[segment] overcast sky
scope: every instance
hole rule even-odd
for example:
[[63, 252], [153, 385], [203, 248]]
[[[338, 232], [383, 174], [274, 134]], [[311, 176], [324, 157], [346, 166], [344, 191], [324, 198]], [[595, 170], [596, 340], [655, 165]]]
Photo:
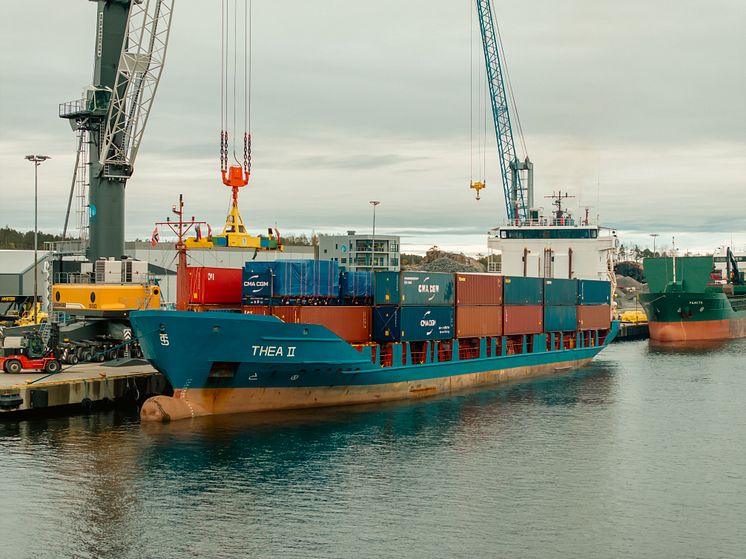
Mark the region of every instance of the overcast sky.
[[[467, 188], [470, 176], [470, 38], [474, 0], [380, 0], [373, 2], [330, 0], [277, 2], [254, 0], [252, 132], [254, 145], [252, 182], [240, 197], [243, 217], [256, 232], [271, 224], [286, 232], [370, 230], [370, 199], [378, 199], [377, 230], [403, 234], [405, 247], [422, 249], [435, 244], [477, 252], [485, 247], [484, 232], [505, 219], [494, 136], [489, 124], [486, 162], [488, 187], [479, 203]], [[746, 6], [745, 0], [521, 0], [494, 0], [529, 154], [535, 163], [537, 203], [556, 188], [576, 195], [575, 204], [591, 206], [604, 224], [621, 230], [623, 242], [648, 243], [650, 231], [690, 249], [710, 249], [733, 238], [740, 249], [746, 245]], [[53, 156], [40, 170], [40, 229], [61, 231], [74, 158], [74, 133], [57, 115], [58, 103], [76, 98], [92, 78], [95, 4], [81, 0], [5, 0], [0, 11], [0, 224], [22, 229], [33, 228], [32, 167], [22, 156], [34, 152]], [[150, 236], [154, 221], [164, 218], [180, 192], [186, 196], [187, 212], [221, 227], [230, 195], [219, 179], [220, 2], [177, 1], [165, 70], [127, 195], [127, 238]], [[484, 72], [482, 58], [475, 58], [475, 72]]]

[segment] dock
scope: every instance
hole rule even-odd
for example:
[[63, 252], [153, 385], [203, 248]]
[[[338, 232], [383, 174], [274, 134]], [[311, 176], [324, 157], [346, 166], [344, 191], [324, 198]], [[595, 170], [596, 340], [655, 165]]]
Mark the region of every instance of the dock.
[[34, 372], [23, 372], [19, 374], [0, 373], [0, 417], [36, 411], [67, 407], [79, 407], [86, 410], [97, 404], [125, 400], [133, 402], [142, 402], [147, 396], [163, 394], [168, 388], [168, 382], [150, 364], [141, 360], [128, 360], [123, 363], [89, 363], [66, 367], [62, 372], [50, 375]]

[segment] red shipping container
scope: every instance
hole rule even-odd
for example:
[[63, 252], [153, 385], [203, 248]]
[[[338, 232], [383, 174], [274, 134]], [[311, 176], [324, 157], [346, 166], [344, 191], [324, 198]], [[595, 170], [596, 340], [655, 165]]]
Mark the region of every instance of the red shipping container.
[[240, 304], [242, 300], [242, 269], [237, 268], [189, 267], [187, 269], [189, 278], [190, 294], [189, 302], [199, 304]]
[[611, 310], [610, 305], [581, 305], [577, 307], [577, 324], [578, 330], [585, 330], [608, 329], [611, 325]]
[[325, 327], [347, 342], [354, 343], [363, 343], [371, 340], [372, 318], [372, 308], [365, 306], [278, 306], [272, 308], [272, 313], [285, 322], [296, 323], [317, 324]]
[[271, 307], [264, 305], [244, 305], [242, 308], [242, 314], [268, 315], [272, 314], [271, 313]]
[[481, 305], [479, 306], [460, 306], [456, 307], [456, 330], [458, 338], [497, 336], [501, 336], [503, 332], [503, 310], [501, 306], [494, 306]]
[[543, 306], [539, 305], [506, 305], [504, 308], [503, 335], [536, 334], [543, 332]]
[[455, 283], [456, 305], [503, 305], [503, 277], [498, 275], [492, 274], [457, 273], [455, 279]]

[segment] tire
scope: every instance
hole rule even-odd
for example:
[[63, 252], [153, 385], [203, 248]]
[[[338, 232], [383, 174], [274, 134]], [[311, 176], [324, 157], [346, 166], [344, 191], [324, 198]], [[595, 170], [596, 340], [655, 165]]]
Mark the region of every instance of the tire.
[[74, 353], [68, 357], [68, 363], [72, 365], [74, 365], [78, 363], [79, 361], [78, 355]]
[[95, 361], [99, 362], [103, 362], [107, 359], [106, 358], [103, 352], [99, 352], [95, 357]]
[[60, 362], [56, 359], [52, 359], [47, 361], [45, 365], [44, 370], [46, 373], [51, 374], [58, 373], [61, 368]]
[[6, 373], [12, 374], [16, 374], [21, 373], [22, 369], [21, 361], [14, 359], [6, 361], [5, 366], [4, 366]]
[[87, 351], [84, 351], [82, 355], [82, 360], [86, 362], [90, 361], [92, 357], [92, 356], [91, 352]]

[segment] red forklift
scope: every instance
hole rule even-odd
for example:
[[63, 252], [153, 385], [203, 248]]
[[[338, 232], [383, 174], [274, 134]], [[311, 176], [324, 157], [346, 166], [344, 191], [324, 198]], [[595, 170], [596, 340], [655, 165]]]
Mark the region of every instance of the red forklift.
[[42, 371], [48, 374], [52, 374], [60, 372], [61, 368], [61, 364], [52, 351], [47, 350], [41, 340], [35, 336], [24, 335], [19, 344], [7, 344], [16, 346], [11, 348], [4, 344], [5, 347], [0, 355], [0, 367], [4, 372], [12, 374], [18, 374], [25, 370], [32, 371]]

